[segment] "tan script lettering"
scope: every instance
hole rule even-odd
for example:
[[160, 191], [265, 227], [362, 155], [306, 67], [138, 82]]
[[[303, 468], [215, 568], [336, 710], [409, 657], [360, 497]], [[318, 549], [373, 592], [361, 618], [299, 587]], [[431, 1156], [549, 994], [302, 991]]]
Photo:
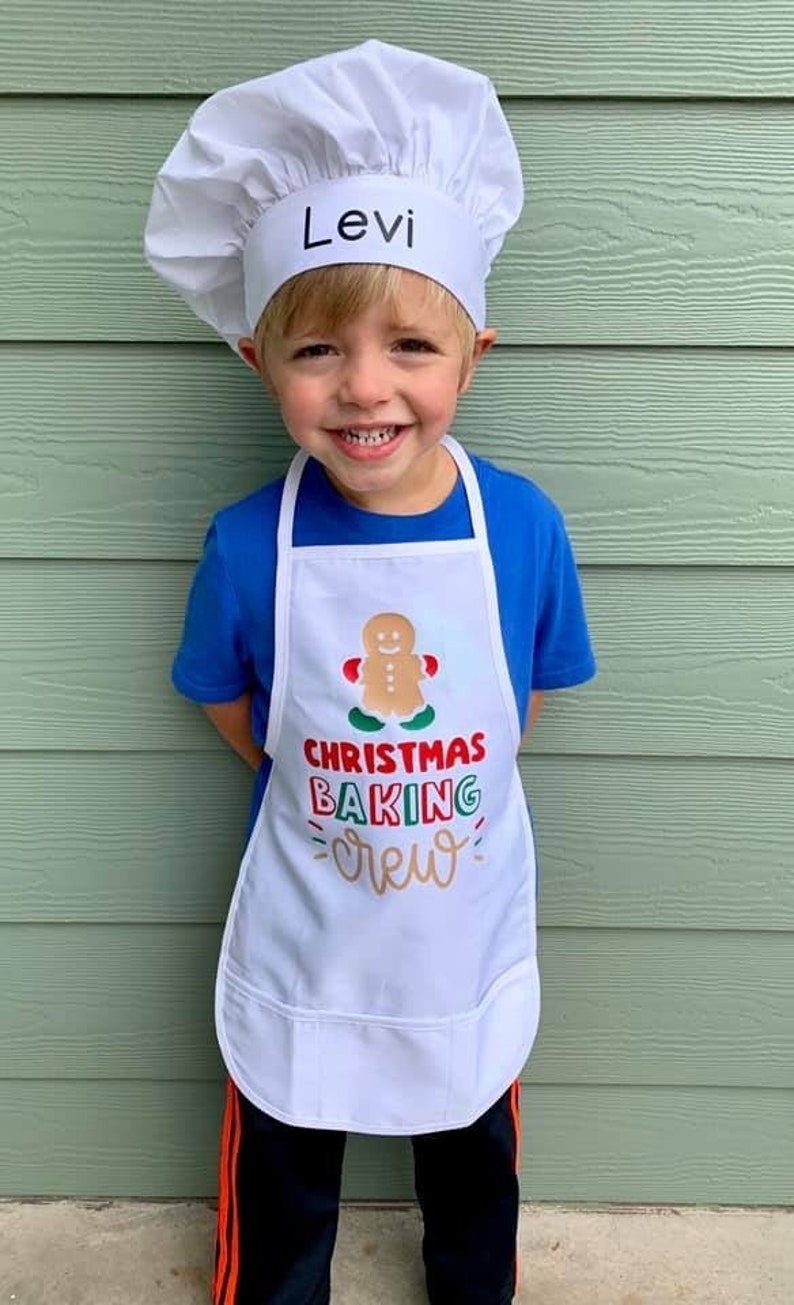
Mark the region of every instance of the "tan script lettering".
[[331, 845], [332, 856], [338, 872], [348, 883], [355, 883], [364, 875], [368, 877], [376, 894], [382, 897], [390, 888], [396, 891], [404, 891], [412, 881], [422, 884], [434, 883], [438, 888], [447, 889], [455, 879], [460, 851], [471, 841], [468, 835], [458, 843], [449, 829], [436, 830], [431, 845], [424, 855], [418, 843], [413, 843], [407, 851], [397, 846], [386, 846], [378, 856], [372, 845], [353, 828], [347, 828], [343, 837], [335, 838]]

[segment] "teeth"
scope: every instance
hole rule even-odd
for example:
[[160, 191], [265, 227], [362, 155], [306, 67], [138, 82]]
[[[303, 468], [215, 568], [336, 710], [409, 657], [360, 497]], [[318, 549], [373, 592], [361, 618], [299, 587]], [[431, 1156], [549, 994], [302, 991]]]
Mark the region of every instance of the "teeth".
[[397, 426], [392, 426], [374, 430], [360, 431], [353, 428], [344, 429], [341, 433], [342, 437], [346, 443], [372, 446], [381, 445], [394, 439], [397, 433]]

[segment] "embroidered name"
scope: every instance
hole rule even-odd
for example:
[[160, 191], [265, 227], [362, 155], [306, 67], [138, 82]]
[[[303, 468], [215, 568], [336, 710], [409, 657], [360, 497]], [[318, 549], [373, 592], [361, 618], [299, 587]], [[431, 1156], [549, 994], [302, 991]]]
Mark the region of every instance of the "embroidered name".
[[305, 208], [303, 246], [306, 250], [333, 244], [336, 237], [347, 242], [362, 240], [369, 233], [376, 237], [379, 232], [384, 244], [390, 245], [399, 235], [400, 241], [404, 241], [407, 248], [412, 249], [415, 235], [414, 213], [412, 209], [397, 213], [393, 218], [385, 219], [377, 208], [369, 212], [359, 209], [349, 209], [341, 214], [336, 223], [335, 235], [313, 238], [311, 205]]

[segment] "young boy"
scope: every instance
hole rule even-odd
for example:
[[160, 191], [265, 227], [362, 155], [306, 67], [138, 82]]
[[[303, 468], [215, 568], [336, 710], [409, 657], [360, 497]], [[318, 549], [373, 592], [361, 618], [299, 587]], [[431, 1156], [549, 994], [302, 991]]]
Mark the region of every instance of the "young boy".
[[411, 1135], [425, 1228], [424, 1255], [432, 1305], [507, 1305], [516, 1291], [518, 1077], [535, 1037], [540, 1009], [535, 944], [535, 857], [515, 756], [531, 695], [585, 681], [594, 671], [575, 567], [560, 514], [533, 484], [467, 455], [448, 433], [458, 401], [496, 333], [485, 326], [484, 278], [524, 198], [515, 146], [489, 82], [466, 69], [374, 42], [218, 93], [199, 109], [158, 176], [146, 238], [149, 261], [261, 376], [299, 450], [286, 477], [216, 515], [194, 581], [173, 677], [177, 689], [203, 706], [224, 739], [258, 772], [250, 834], [227, 921], [218, 971], [215, 1023], [229, 1079], [223, 1137], [215, 1299], [218, 1305], [323, 1305], [328, 1301], [345, 1132]]

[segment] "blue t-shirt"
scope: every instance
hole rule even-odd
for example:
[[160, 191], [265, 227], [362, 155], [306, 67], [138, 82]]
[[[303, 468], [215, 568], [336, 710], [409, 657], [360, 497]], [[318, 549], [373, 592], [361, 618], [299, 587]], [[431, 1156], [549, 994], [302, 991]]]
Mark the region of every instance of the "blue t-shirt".
[[[497, 587], [502, 634], [520, 721], [526, 718], [530, 691], [569, 687], [589, 679], [596, 672], [574, 558], [560, 511], [536, 485], [524, 478], [470, 455], [480, 489]], [[263, 746], [266, 734], [274, 660], [274, 609], [277, 523], [284, 481], [282, 477], [216, 514], [190, 589], [182, 640], [173, 665], [172, 681], [181, 694], [203, 705], [231, 701], [251, 691], [253, 736]], [[320, 464], [310, 458], [301, 479], [293, 535], [295, 547], [328, 544], [362, 545], [467, 538], [473, 534], [465, 490], [460, 475], [453, 491], [437, 509], [419, 515], [397, 516], [368, 512], [349, 503], [332, 486]], [[254, 797], [254, 810], [263, 791], [267, 772], [263, 767]]]

